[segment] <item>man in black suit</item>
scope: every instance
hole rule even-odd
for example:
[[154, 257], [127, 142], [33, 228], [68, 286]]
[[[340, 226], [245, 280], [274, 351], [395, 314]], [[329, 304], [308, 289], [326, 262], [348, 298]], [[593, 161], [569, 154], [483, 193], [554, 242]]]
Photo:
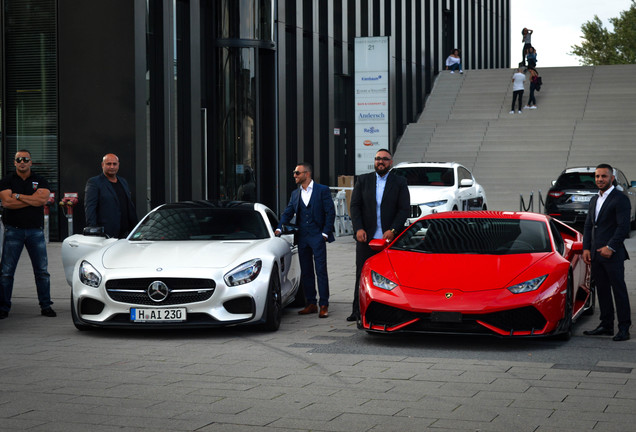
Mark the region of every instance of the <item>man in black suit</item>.
[[104, 231], [109, 237], [120, 238], [125, 238], [138, 222], [136, 211], [127, 182], [123, 177], [117, 175], [119, 168], [119, 158], [114, 154], [106, 154], [101, 161], [102, 174], [89, 179], [85, 188], [85, 213], [87, 226], [91, 227], [100, 226], [104, 227]]
[[306, 301], [306, 307], [299, 311], [299, 315], [306, 315], [318, 312], [316, 293], [316, 278], [318, 287], [319, 298], [319, 319], [328, 317], [329, 293], [329, 283], [327, 269], [327, 258], [326, 243], [335, 241], [334, 234], [335, 208], [329, 187], [316, 183], [312, 179], [312, 166], [308, 163], [302, 163], [297, 165], [293, 173], [296, 184], [300, 186], [292, 192], [290, 200], [280, 219], [280, 223], [275, 235], [279, 235], [282, 224], [291, 222], [294, 216], [299, 230], [296, 237], [298, 245], [298, 252], [301, 271], [301, 279]]
[[592, 276], [596, 283], [596, 289], [598, 296], [600, 311], [600, 325], [592, 331], [583, 331], [587, 335], [614, 335], [614, 305], [615, 303], [618, 322], [618, 333], [614, 336], [613, 341], [624, 341], [630, 338], [629, 329], [631, 325], [631, 313], [628, 295], [624, 277], [624, 261], [629, 258], [628, 254], [624, 245], [624, 239], [628, 237], [630, 232], [630, 218], [631, 208], [629, 199], [613, 185], [615, 178], [613, 174], [613, 168], [607, 164], [601, 164], [596, 167], [595, 176], [596, 185], [599, 189], [599, 194], [591, 199], [584, 228], [583, 251], [583, 260], [591, 266]]
[[410, 212], [410, 196], [406, 179], [390, 172], [393, 162], [391, 154], [387, 149], [381, 149], [376, 153], [374, 162], [375, 172], [361, 175], [358, 179], [353, 190], [350, 206], [350, 212], [356, 244], [356, 277], [352, 313], [346, 321], [356, 321], [359, 317], [359, 281], [362, 268], [366, 260], [375, 254], [368, 244], [371, 239], [383, 238], [390, 242], [402, 231]]

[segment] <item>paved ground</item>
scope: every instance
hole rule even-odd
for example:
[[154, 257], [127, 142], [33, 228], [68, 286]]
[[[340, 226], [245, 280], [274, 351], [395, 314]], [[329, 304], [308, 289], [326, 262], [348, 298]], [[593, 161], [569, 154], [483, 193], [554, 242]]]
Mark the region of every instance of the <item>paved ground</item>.
[[[280, 331], [272, 334], [244, 328], [198, 331], [114, 331], [78, 332], [70, 322], [69, 290], [62, 271], [59, 242], [48, 246], [57, 318], [40, 317], [27, 255], [22, 257], [14, 294], [14, 307], [9, 318], [0, 322], [0, 430], [66, 431], [290, 431], [575, 431], [632, 431], [636, 422], [636, 338], [619, 344], [606, 337], [584, 337], [581, 331], [597, 326], [598, 315], [578, 321], [571, 341], [515, 340], [450, 336], [414, 336], [376, 337], [359, 331], [344, 319], [349, 313], [354, 270], [354, 245], [352, 239], [341, 237], [328, 247], [332, 292], [330, 318], [298, 317], [295, 309], [286, 311]], [[628, 261], [627, 276], [633, 305], [636, 310], [636, 265]], [[628, 240], [628, 248], [636, 258], [636, 239]]]

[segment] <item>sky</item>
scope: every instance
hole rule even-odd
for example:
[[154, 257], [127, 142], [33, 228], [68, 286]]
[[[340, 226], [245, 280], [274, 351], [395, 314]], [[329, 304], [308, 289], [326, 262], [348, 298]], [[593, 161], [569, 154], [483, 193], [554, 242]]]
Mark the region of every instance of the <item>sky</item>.
[[522, 41], [521, 30], [525, 27], [533, 30], [532, 39], [532, 45], [537, 49], [537, 68], [546, 67], [579, 66], [578, 57], [566, 54], [572, 51], [571, 45], [581, 45], [581, 27], [585, 22], [590, 21], [597, 15], [602, 22], [604, 27], [613, 30], [609, 18], [619, 17], [621, 12], [628, 10], [632, 4], [632, 0], [510, 0], [511, 8], [511, 67], [515, 67], [520, 62], [523, 45]]

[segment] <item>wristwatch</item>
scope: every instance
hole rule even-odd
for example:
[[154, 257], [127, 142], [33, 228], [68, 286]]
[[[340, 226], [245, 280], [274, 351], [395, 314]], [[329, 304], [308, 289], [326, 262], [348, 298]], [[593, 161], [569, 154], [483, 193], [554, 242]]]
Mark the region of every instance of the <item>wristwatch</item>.
[[20, 194], [15, 194], [15, 199], [18, 200], [20, 199]]

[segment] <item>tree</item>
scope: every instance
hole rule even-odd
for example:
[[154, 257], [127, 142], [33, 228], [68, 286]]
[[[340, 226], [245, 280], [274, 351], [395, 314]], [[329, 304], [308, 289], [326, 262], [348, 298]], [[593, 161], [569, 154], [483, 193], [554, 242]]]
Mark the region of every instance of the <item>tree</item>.
[[614, 33], [605, 28], [596, 14], [593, 20], [585, 23], [580, 27], [583, 33], [581, 45], [574, 45], [570, 54], [580, 57], [579, 61], [581, 65], [588, 66], [618, 64], [636, 64], [636, 1], [632, 0], [631, 8], [621, 13], [620, 17], [608, 19], [614, 27]]

